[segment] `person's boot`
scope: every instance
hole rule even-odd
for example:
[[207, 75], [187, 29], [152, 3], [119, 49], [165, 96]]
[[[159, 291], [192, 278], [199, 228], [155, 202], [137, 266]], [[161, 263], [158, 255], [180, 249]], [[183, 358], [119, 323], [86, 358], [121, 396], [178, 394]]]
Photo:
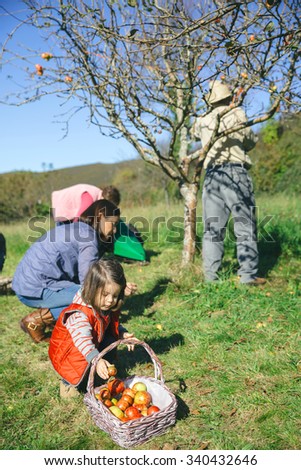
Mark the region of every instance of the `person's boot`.
[[52, 315], [49, 309], [44, 308], [40, 308], [25, 317], [20, 321], [20, 325], [23, 331], [30, 335], [34, 342], [39, 343], [43, 341], [49, 342], [50, 339], [45, 332], [46, 328], [47, 327], [55, 324], [55, 320]]
[[60, 397], [64, 399], [68, 399], [76, 397], [80, 395], [80, 392], [73, 386], [69, 385], [65, 383], [61, 380], [60, 383]]

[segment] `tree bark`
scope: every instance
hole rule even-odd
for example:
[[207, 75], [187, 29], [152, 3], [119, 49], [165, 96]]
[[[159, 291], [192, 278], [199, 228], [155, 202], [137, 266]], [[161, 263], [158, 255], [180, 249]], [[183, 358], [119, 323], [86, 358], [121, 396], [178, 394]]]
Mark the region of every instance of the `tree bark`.
[[184, 238], [182, 256], [182, 266], [186, 266], [194, 260], [195, 253], [196, 249], [196, 217], [197, 197], [199, 189], [198, 184], [185, 183], [180, 186], [180, 190], [181, 194], [184, 199]]

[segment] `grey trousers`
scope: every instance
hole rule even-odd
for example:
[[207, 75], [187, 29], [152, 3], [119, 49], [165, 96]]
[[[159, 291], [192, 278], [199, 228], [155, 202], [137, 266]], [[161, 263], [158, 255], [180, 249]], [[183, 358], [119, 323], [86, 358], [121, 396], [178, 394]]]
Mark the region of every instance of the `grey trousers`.
[[227, 224], [231, 213], [234, 221], [234, 231], [236, 239], [239, 268], [238, 273], [241, 283], [247, 283], [256, 278], [258, 267], [257, 233], [255, 211], [255, 202], [252, 181], [246, 169], [242, 166], [227, 164], [221, 166], [208, 169], [205, 177], [203, 189], [203, 217], [204, 229], [202, 250], [203, 254], [203, 265], [205, 280], [210, 281], [218, 280], [218, 271], [221, 265], [224, 252], [224, 240], [227, 234]]

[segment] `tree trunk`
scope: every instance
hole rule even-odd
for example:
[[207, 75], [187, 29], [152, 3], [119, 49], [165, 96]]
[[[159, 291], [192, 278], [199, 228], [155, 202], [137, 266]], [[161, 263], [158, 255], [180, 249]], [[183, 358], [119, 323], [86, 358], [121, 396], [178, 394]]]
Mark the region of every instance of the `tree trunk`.
[[181, 194], [184, 199], [184, 239], [182, 255], [182, 266], [186, 266], [194, 260], [195, 253], [196, 247], [196, 216], [197, 198], [199, 187], [197, 184], [190, 184], [186, 183], [180, 186], [180, 190]]

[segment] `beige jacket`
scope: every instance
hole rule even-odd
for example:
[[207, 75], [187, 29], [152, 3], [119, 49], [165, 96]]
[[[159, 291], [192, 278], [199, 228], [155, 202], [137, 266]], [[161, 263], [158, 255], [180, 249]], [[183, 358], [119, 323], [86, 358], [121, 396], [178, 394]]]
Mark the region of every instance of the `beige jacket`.
[[[246, 152], [252, 149], [255, 145], [257, 141], [257, 137], [253, 132], [250, 127], [246, 128], [219, 139], [212, 147], [205, 158], [204, 167], [205, 169], [211, 166], [227, 163], [243, 163], [251, 166], [251, 161]], [[215, 108], [206, 116], [197, 118], [192, 129], [192, 134], [196, 137], [201, 140], [203, 148], [209, 142], [214, 130], [216, 122], [216, 116], [227, 108], [226, 106], [220, 106]], [[239, 123], [247, 122], [247, 118], [243, 109], [238, 107], [231, 110], [222, 117], [219, 128], [219, 132], [236, 127]]]

